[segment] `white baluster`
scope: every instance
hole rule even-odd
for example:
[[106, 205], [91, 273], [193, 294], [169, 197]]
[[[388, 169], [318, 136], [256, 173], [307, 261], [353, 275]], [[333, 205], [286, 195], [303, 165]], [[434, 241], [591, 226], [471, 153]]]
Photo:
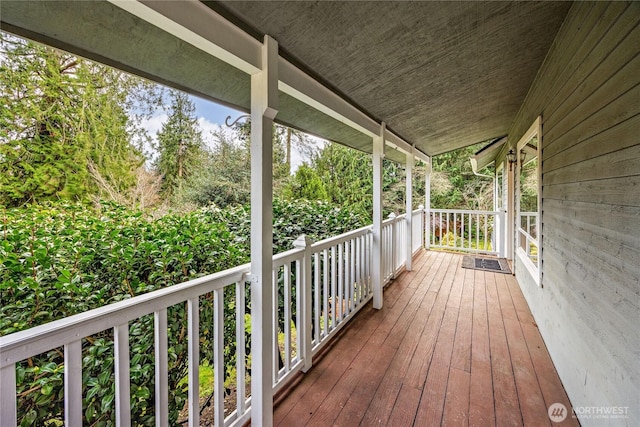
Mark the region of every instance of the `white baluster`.
[[16, 383], [16, 364], [10, 364], [0, 369], [0, 383], [2, 386], [0, 389], [0, 420], [2, 420], [2, 426], [6, 425], [8, 427], [15, 427], [17, 424], [17, 406]]
[[225, 392], [224, 381], [225, 373], [224, 350], [224, 289], [218, 289], [214, 291], [214, 323], [213, 325], [214, 365], [214, 422], [216, 426], [224, 426], [224, 398]]
[[246, 299], [245, 286], [244, 282], [236, 282], [235, 286], [236, 290], [235, 294], [236, 296], [236, 373], [237, 413], [240, 417], [246, 410], [245, 404], [246, 396], [246, 372], [245, 353], [246, 349], [245, 326], [245, 311]]
[[131, 425], [130, 410], [130, 373], [129, 350], [129, 329], [128, 322], [114, 327], [114, 355], [115, 359], [114, 363], [115, 383], [116, 427], [127, 427]]
[[192, 298], [187, 301], [188, 311], [188, 381], [189, 385], [188, 396], [189, 401], [188, 406], [189, 426], [194, 427], [199, 426], [199, 297]]
[[289, 372], [291, 365], [291, 318], [292, 320], [291, 311], [291, 271], [289, 263], [285, 263], [284, 268], [284, 325], [285, 345], [284, 354], [285, 373]]
[[79, 339], [68, 344], [64, 344], [64, 397], [65, 419], [65, 425], [70, 426], [82, 425], [82, 341]]

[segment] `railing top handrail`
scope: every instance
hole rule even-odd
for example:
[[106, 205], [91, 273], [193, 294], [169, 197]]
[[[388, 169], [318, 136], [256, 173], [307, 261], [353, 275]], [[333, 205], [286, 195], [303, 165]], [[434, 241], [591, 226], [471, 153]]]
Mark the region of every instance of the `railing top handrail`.
[[273, 268], [277, 268], [289, 262], [292, 262], [303, 257], [305, 248], [295, 248], [293, 249], [279, 253], [273, 256], [272, 265], [273, 263]]
[[244, 281], [250, 270], [250, 263], [191, 280], [100, 307], [5, 336], [0, 337], [0, 368], [4, 367], [55, 348], [125, 323], [129, 321], [199, 296], [234, 283]]
[[521, 212], [520, 211], [519, 216], [538, 216], [538, 212]]
[[432, 213], [461, 213], [468, 214], [491, 215], [496, 215], [502, 213], [499, 211], [473, 210], [453, 209], [437, 209], [431, 208], [430, 211]]
[[362, 227], [352, 231], [347, 232], [337, 236], [332, 237], [313, 243], [311, 246], [312, 251], [315, 252], [323, 250], [347, 241], [360, 236], [368, 234], [372, 231], [372, 225], [367, 225], [369, 226]]
[[392, 224], [405, 219], [406, 214], [402, 214], [391, 218], [388, 218], [382, 221], [382, 225], [383, 227], [387, 225]]

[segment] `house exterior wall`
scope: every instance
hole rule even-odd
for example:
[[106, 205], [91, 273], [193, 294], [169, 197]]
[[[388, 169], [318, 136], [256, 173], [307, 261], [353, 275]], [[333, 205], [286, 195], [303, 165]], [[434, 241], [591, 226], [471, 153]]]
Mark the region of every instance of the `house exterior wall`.
[[[542, 287], [538, 286], [516, 259], [515, 266], [519, 282], [574, 408], [579, 409], [581, 425], [640, 425], [640, 65], [640, 3], [574, 3], [509, 132], [509, 144], [512, 148], [538, 116], [542, 115]], [[611, 418], [586, 414], [588, 407], [605, 408], [624, 407], [628, 413]]]

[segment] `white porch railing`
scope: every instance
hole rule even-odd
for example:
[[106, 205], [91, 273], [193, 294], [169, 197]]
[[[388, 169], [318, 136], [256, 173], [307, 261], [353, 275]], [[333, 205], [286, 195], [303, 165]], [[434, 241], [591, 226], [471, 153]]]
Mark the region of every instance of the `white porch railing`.
[[426, 238], [428, 242], [427, 247], [458, 251], [502, 255], [502, 232], [503, 216], [502, 212], [488, 211], [430, 209]]
[[424, 228], [424, 223], [425, 213], [424, 209], [421, 205], [420, 207], [412, 212], [412, 234], [411, 238], [412, 246], [412, 254], [414, 254], [424, 246], [424, 235], [425, 237]]
[[394, 279], [400, 270], [404, 267], [406, 247], [406, 229], [404, 220], [405, 216], [404, 214], [397, 216], [392, 213], [387, 220], [383, 221], [382, 226], [382, 260], [383, 282], [385, 284]]
[[[186, 304], [188, 312], [187, 332], [188, 354], [188, 409], [190, 426], [199, 426], [199, 359], [200, 303], [204, 296], [213, 300], [214, 396], [214, 411], [216, 426], [242, 425], [249, 419], [251, 400], [247, 389], [250, 377], [245, 349], [249, 335], [245, 327], [245, 309], [249, 291], [246, 282], [250, 264], [237, 267], [142, 295], [0, 338], [0, 417], [2, 426], [17, 425], [16, 364], [43, 353], [63, 346], [65, 371], [64, 382], [64, 413], [66, 425], [82, 425], [82, 343], [84, 338], [112, 329], [114, 337], [116, 425], [130, 425], [130, 377], [129, 324], [147, 315], [154, 315], [155, 355], [155, 406], [156, 426], [168, 426], [168, 405], [167, 310], [178, 304]], [[308, 239], [300, 238], [295, 243], [295, 249], [274, 256], [272, 271], [274, 282], [273, 301], [275, 306], [273, 340], [274, 346], [273, 387], [275, 392], [288, 382], [295, 373], [311, 366], [313, 356], [372, 298], [371, 267], [372, 240], [371, 228], [367, 227], [312, 244]], [[216, 373], [225, 371], [225, 354], [224, 331], [230, 320], [235, 320], [236, 364], [236, 394], [234, 407], [226, 407], [224, 391], [224, 376]], [[225, 292], [228, 288], [227, 297], [234, 295], [235, 319], [225, 318]], [[391, 234], [384, 247], [391, 254], [401, 242], [401, 234]], [[400, 233], [402, 218], [386, 221]]]
[[[19, 332], [0, 338], [0, 380], [2, 385], [0, 415], [3, 426], [16, 425], [16, 364], [36, 355], [64, 346], [65, 375], [64, 380], [65, 424], [71, 426], [82, 425], [82, 339], [110, 329], [114, 334], [116, 425], [130, 425], [129, 323], [149, 314], [154, 315], [156, 400], [155, 407], [156, 425], [164, 426], [168, 424], [167, 309], [178, 304], [186, 304], [188, 308], [188, 330], [187, 335], [188, 349], [189, 425], [199, 425], [199, 383], [199, 312], [200, 296], [213, 293], [214, 337], [214, 372], [223, 372], [224, 288], [235, 285], [237, 330], [236, 334], [237, 348], [244, 349], [245, 338], [244, 325], [245, 278], [249, 271], [249, 264], [231, 269], [158, 290]], [[238, 390], [237, 407], [223, 424], [228, 425], [248, 419], [250, 400], [243, 394], [246, 369], [243, 357], [238, 357]], [[222, 425], [224, 397], [221, 393], [214, 402], [218, 425]], [[223, 375], [216, 375], [215, 390], [223, 390]], [[291, 257], [292, 253], [284, 253], [278, 258]]]

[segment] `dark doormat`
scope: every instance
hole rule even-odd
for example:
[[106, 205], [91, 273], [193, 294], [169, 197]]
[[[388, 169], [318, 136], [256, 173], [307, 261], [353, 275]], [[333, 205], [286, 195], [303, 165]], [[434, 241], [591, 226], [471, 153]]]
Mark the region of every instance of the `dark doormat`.
[[464, 256], [462, 263], [462, 268], [466, 268], [508, 274], [512, 274], [508, 264], [507, 260], [504, 258], [486, 258], [470, 256]]

